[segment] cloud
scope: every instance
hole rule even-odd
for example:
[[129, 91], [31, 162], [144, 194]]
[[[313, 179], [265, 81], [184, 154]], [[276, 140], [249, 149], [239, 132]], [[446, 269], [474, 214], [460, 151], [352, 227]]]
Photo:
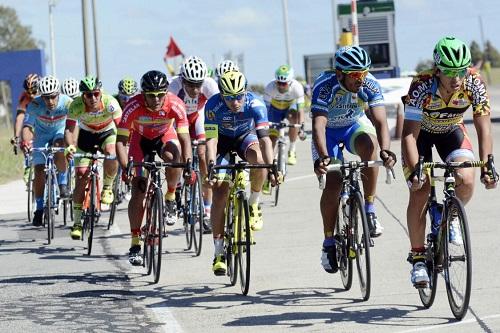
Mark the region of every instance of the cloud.
[[214, 25], [218, 28], [225, 29], [229, 28], [236, 29], [234, 28], [251, 27], [255, 28], [262, 25], [267, 23], [265, 16], [261, 15], [253, 8], [247, 7], [242, 8], [227, 10], [221, 15], [217, 17], [214, 21]]

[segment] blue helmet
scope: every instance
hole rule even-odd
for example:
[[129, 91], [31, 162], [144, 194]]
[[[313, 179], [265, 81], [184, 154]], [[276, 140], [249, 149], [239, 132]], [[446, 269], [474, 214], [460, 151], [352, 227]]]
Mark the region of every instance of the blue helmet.
[[371, 60], [367, 52], [362, 48], [358, 46], [344, 46], [337, 50], [335, 54], [335, 68], [339, 70], [356, 71], [365, 70], [369, 68], [371, 64]]

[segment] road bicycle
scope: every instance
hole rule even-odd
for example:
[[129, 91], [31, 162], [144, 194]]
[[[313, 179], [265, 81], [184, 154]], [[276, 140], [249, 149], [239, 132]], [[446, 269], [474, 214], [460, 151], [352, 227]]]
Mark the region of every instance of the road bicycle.
[[[376, 226], [370, 226], [366, 214], [363, 196], [359, 182], [361, 178], [361, 171], [363, 168], [383, 166], [383, 161], [378, 160], [376, 161], [348, 161], [336, 164], [330, 164], [327, 171], [340, 171], [341, 179], [341, 193], [339, 199], [339, 207], [335, 225], [335, 229], [334, 236], [336, 248], [336, 256], [340, 274], [343, 285], [346, 290], [351, 289], [353, 278], [353, 262], [355, 260], [361, 292], [362, 297], [364, 301], [369, 299], [371, 291], [371, 265], [370, 248], [375, 245], [370, 235], [370, 230]], [[326, 184], [326, 175], [319, 176], [320, 189], [324, 189]], [[343, 150], [343, 145], [339, 145], [339, 149]], [[388, 177], [392, 174], [388, 173]]]
[[243, 295], [247, 295], [250, 284], [251, 262], [251, 245], [255, 244], [253, 237], [253, 233], [250, 227], [249, 214], [249, 206], [246, 189], [247, 179], [247, 174], [245, 170], [266, 168], [270, 170], [274, 175], [276, 180], [278, 177], [276, 160], [273, 164], [250, 164], [245, 161], [236, 162], [236, 153], [231, 152], [229, 162], [229, 164], [215, 165], [209, 165], [209, 179], [214, 179], [216, 170], [225, 170], [229, 179], [223, 179], [229, 181], [230, 188], [225, 210], [225, 221], [224, 244], [225, 256], [228, 269], [227, 271], [232, 287], [236, 284], [239, 274], [240, 280], [240, 285]]
[[[486, 166], [491, 173], [498, 180], [493, 161], [493, 155], [488, 155], [488, 161], [440, 162], [424, 162], [423, 156], [419, 158], [419, 162], [416, 167], [416, 173], [421, 180], [424, 169], [430, 176], [431, 190], [426, 207], [428, 233], [426, 239], [426, 264], [431, 282], [416, 286], [422, 303], [427, 308], [431, 307], [436, 295], [438, 275], [442, 274], [446, 286], [448, 301], [452, 312], [456, 319], [460, 320], [466, 315], [470, 299], [472, 279], [472, 262], [471, 244], [467, 218], [463, 203], [456, 195], [456, 174], [458, 169], [465, 168], [482, 167]], [[444, 184], [442, 204], [437, 201], [435, 181], [442, 181]], [[444, 169], [444, 176], [434, 176], [434, 169]], [[411, 255], [408, 261], [412, 262]]]
[[196, 180], [194, 184], [189, 184], [184, 181], [179, 196], [178, 210], [180, 214], [182, 214], [187, 246], [187, 251], [194, 247], [194, 251], [197, 257], [201, 254], [203, 234], [204, 209], [202, 187], [202, 179], [199, 167], [198, 145], [206, 144], [204, 141], [193, 140], [191, 144], [192, 148], [192, 154], [193, 158], [191, 168], [196, 174]]
[[[287, 172], [287, 158], [286, 149], [287, 141], [285, 135], [285, 128], [298, 128], [303, 130], [303, 126], [299, 124], [289, 124], [284, 121], [277, 123], [271, 122], [269, 123], [270, 129], [274, 129], [279, 133], [277, 141], [277, 151], [276, 155], [278, 172], [284, 180], [286, 176]], [[280, 184], [276, 184], [274, 187], [274, 206], [277, 206], [279, 197]], [[299, 137], [303, 142], [307, 137], [302, 130], [303, 135], [299, 135]], [[270, 185], [270, 189], [271, 195], [273, 190]]]
[[84, 200], [82, 206], [82, 216], [83, 220], [82, 231], [82, 242], [87, 238], [87, 256], [91, 255], [95, 226], [99, 220], [101, 213], [101, 198], [100, 187], [99, 164], [99, 160], [113, 160], [117, 157], [113, 155], [106, 156], [99, 153], [75, 153], [74, 158], [84, 158], [90, 160], [89, 176], [85, 188]]
[[58, 211], [59, 205], [59, 188], [57, 180], [57, 169], [54, 160], [54, 154], [64, 152], [65, 148], [61, 147], [46, 146], [48, 147], [36, 148], [31, 148], [30, 152], [39, 152], [43, 154], [45, 158], [45, 170], [44, 206], [43, 221], [44, 226], [47, 227], [47, 235], [48, 243], [49, 245], [54, 237], [54, 230], [55, 216]]
[[113, 189], [114, 199], [112, 203], [110, 208], [110, 212], [107, 229], [109, 230], [114, 223], [115, 216], [118, 205], [119, 205], [129, 197], [130, 193], [130, 185], [125, 183], [122, 179], [121, 174], [122, 176], [122, 170], [119, 166], [113, 185]]
[[162, 184], [161, 173], [164, 168], [188, 168], [191, 162], [185, 163], [175, 163], [159, 161], [154, 161], [154, 155], [151, 162], [139, 162], [129, 161], [127, 168], [127, 174], [129, 179], [133, 168], [137, 167], [141, 167], [147, 170], [149, 174], [149, 182], [146, 194], [144, 209], [146, 213], [146, 217], [145, 222], [141, 229], [141, 239], [144, 245], [143, 250], [143, 267], [145, 267], [149, 276], [153, 271], [154, 279], [154, 283], [158, 282], [160, 277], [161, 269], [162, 250], [165, 226], [164, 205], [164, 198], [162, 190]]
[[66, 227], [68, 219], [69, 220], [73, 221], [73, 203], [72, 196], [74, 185], [75, 180], [74, 175], [74, 160], [70, 160], [68, 165], [67, 174], [67, 179], [68, 181], [67, 185], [69, 196], [66, 198], [62, 198], [63, 218], [63, 223]]

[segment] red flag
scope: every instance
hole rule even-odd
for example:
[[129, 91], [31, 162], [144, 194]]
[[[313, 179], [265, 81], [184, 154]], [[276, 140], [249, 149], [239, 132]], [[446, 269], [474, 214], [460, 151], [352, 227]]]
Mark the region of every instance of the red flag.
[[174, 40], [172, 36], [171, 35], [170, 39], [166, 52], [164, 56], [164, 60], [167, 60], [165, 59], [170, 58], [175, 57], [180, 55], [184, 56], [184, 55]]

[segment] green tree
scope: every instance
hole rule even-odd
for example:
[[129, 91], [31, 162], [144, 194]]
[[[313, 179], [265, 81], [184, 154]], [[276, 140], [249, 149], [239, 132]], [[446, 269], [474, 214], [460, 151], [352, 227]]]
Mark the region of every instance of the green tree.
[[18, 18], [16, 11], [12, 8], [0, 5], [0, 51], [24, 50], [35, 49], [43, 44], [39, 41], [35, 40], [31, 35], [32, 34], [31, 27], [22, 25]]
[[474, 41], [472, 41], [470, 45], [471, 59], [472, 57], [472, 64], [476, 64], [480, 61], [485, 59], [483, 59], [484, 56], [478, 43]]
[[491, 66], [494, 67], [500, 67], [500, 54], [497, 49], [493, 46], [489, 40], [486, 43], [485, 50], [484, 55], [485, 53], [485, 60], [489, 60], [491, 62]]
[[423, 60], [419, 61], [419, 62], [415, 68], [416, 73], [417, 72], [420, 72], [426, 70], [432, 69], [434, 66], [434, 61], [431, 59], [426, 59], [428, 60]]

